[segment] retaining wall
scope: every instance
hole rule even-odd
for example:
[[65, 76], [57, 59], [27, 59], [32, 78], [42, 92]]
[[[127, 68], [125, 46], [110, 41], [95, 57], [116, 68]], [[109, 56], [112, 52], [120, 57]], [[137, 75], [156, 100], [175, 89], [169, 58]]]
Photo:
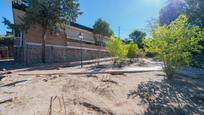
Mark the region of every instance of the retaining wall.
[[[81, 59], [81, 49], [67, 48], [60, 47], [46, 46], [45, 52], [46, 58], [46, 63], [50, 63], [65, 62], [80, 61]], [[24, 52], [22, 51], [18, 51], [18, 56], [15, 56], [17, 61], [19, 58], [23, 59], [23, 62], [29, 64], [34, 64], [41, 63], [41, 46], [30, 45], [26, 45], [24, 51], [25, 49], [25, 56], [21, 54]], [[108, 57], [106, 51], [98, 51], [97, 49], [93, 50], [83, 49], [82, 52], [82, 59], [85, 60], [96, 59], [98, 57], [103, 58]], [[24, 58], [22, 57], [24, 56]]]

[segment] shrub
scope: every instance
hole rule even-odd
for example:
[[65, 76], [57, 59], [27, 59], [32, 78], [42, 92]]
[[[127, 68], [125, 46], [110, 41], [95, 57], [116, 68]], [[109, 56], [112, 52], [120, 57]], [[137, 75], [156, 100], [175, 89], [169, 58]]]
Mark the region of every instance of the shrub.
[[123, 44], [123, 42], [121, 41], [122, 40], [114, 36], [112, 36], [110, 40], [106, 42], [106, 48], [110, 56], [115, 57], [117, 57], [117, 60], [115, 60], [116, 63], [121, 61], [127, 57], [128, 49], [127, 45]]
[[131, 42], [127, 45], [128, 49], [127, 58], [131, 59], [129, 60], [131, 61], [133, 61], [131, 60], [137, 56], [138, 49], [139, 50], [137, 45], [132, 41], [133, 42]]
[[0, 41], [2, 41], [8, 44], [13, 44], [13, 37], [8, 36], [10, 37], [4, 36], [0, 36]]
[[204, 34], [202, 29], [196, 26], [192, 26], [187, 23], [187, 18], [185, 15], [181, 15], [174, 21], [169, 25], [159, 26], [152, 30], [152, 39], [148, 40], [145, 41], [145, 48], [146, 52], [152, 52], [156, 54], [157, 54], [158, 58], [162, 60], [163, 64], [163, 69], [166, 74], [167, 78], [172, 78], [172, 77], [176, 71], [177, 68], [188, 65], [191, 63], [191, 52], [195, 52], [202, 48], [201, 47], [198, 43], [202, 38]]
[[108, 52], [111, 56], [120, 58], [123, 59], [121, 58], [126, 58], [128, 51], [127, 50], [127, 46], [123, 44], [123, 43], [119, 38], [112, 36], [110, 40], [106, 42], [106, 48]]
[[143, 49], [139, 49], [137, 53], [137, 56], [141, 58], [144, 58], [146, 54], [144, 50]]

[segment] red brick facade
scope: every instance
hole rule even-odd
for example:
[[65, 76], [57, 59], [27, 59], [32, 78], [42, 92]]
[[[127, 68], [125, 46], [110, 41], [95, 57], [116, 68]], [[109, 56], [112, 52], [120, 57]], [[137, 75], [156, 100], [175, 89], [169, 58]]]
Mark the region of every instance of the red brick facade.
[[[57, 62], [72, 61], [76, 61], [80, 59], [81, 55], [81, 48], [83, 52], [83, 60], [92, 59], [99, 57], [106, 57], [107, 53], [104, 47], [105, 46], [100, 46], [96, 45], [96, 42], [101, 42], [101, 44], [105, 44], [104, 43], [108, 38], [106, 37], [102, 39], [97, 39], [92, 30], [92, 29], [87, 30], [73, 26], [67, 26], [67, 29], [63, 32], [57, 34], [53, 34], [49, 31], [46, 32], [46, 62], [50, 63]], [[38, 25], [33, 25], [25, 32], [20, 32], [14, 31], [14, 45], [15, 49], [14, 56], [17, 61], [30, 64], [36, 63], [40, 63], [41, 61], [41, 50], [42, 32], [42, 28]], [[20, 22], [18, 18], [18, 16], [24, 13], [24, 12], [17, 9], [13, 8], [14, 18], [14, 22], [16, 23]], [[79, 33], [83, 33], [83, 38], [82, 42], [79, 37]], [[14, 15], [19, 15], [17, 16]]]

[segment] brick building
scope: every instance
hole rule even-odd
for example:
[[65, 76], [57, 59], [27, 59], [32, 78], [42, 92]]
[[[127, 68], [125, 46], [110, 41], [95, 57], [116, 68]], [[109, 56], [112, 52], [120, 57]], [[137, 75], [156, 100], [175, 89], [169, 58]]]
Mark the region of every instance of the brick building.
[[[47, 32], [46, 45], [45, 51], [46, 53], [46, 63], [77, 61], [81, 59], [81, 50], [82, 52], [82, 56], [83, 60], [96, 59], [98, 56], [102, 58], [107, 56], [107, 52], [104, 47], [105, 46], [100, 45], [100, 46], [95, 44], [104, 44], [104, 42], [109, 38], [107, 37], [103, 37], [105, 38], [99, 40], [93, 32], [93, 29], [79, 24], [73, 23], [70, 24], [72, 25], [69, 25], [64, 33], [60, 33], [50, 34], [50, 32]], [[26, 31], [28, 32], [14, 30], [14, 57], [17, 62], [25, 63], [29, 64], [40, 63], [41, 61], [41, 48], [42, 29], [41, 27], [37, 25], [33, 25]], [[23, 23], [21, 19], [19, 18], [21, 17], [25, 14], [23, 5], [19, 0], [15, 0], [12, 4], [14, 21], [15, 24], [21, 24]], [[82, 33], [83, 37], [82, 41], [79, 37], [79, 33], [80, 34]]]

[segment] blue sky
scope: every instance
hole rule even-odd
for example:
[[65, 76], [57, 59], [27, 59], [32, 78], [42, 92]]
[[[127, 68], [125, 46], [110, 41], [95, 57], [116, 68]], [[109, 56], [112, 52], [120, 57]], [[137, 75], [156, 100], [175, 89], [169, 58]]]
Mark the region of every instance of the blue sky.
[[[145, 31], [147, 30], [148, 21], [156, 18], [159, 16], [159, 12], [161, 8], [165, 6], [166, 0], [79, 0], [81, 6], [81, 10], [84, 12], [77, 20], [78, 23], [89, 27], [92, 27], [95, 22], [98, 18], [102, 18], [108, 22], [116, 35], [118, 35], [118, 27], [120, 26], [121, 33], [121, 37], [124, 38], [128, 37], [129, 33], [130, 33], [134, 30], [137, 29]], [[1, 22], [2, 22], [2, 17], [5, 17], [12, 21], [12, 12], [11, 5], [8, 4], [7, 0], [0, 0], [0, 35], [5, 34], [6, 28]]]

